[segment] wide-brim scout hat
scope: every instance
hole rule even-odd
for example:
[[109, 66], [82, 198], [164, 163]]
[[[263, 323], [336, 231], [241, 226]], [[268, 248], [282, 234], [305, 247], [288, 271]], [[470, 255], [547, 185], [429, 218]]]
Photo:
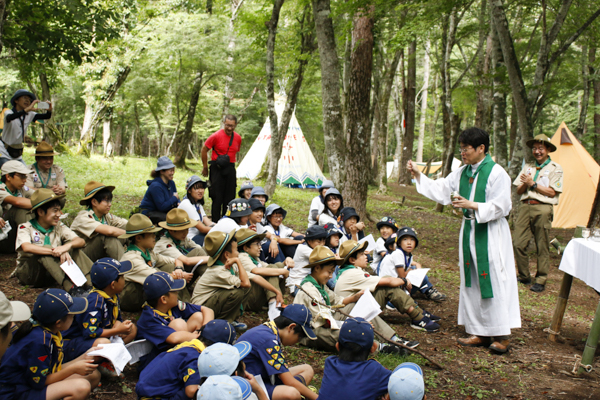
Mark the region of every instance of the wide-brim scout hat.
[[32, 311], [33, 317], [42, 324], [48, 324], [53, 323], [63, 318], [69, 314], [81, 314], [87, 310], [88, 302], [86, 298], [77, 297], [73, 297], [61, 289], [52, 288], [46, 290], [38, 295]]
[[251, 192], [251, 197], [253, 197], [256, 195], [261, 195], [266, 197], [265, 203], [266, 202], [269, 200], [269, 196], [266, 193], [263, 187], [256, 186], [255, 188], [254, 186]]
[[221, 254], [227, 245], [234, 239], [236, 234], [236, 230], [235, 229], [228, 233], [217, 231], [212, 231], [207, 234], [205, 238], [204, 246], [205, 252], [209, 255], [209, 259], [206, 266], [211, 267], [218, 260]]
[[190, 188], [194, 186], [197, 183], [202, 183], [204, 188], [208, 187], [207, 186], [207, 182], [203, 180], [203, 179], [196, 175], [192, 175], [186, 182], [186, 192], [190, 190]]
[[340, 258], [342, 258], [342, 265], [346, 265], [348, 263], [348, 259], [355, 253], [365, 250], [368, 246], [367, 241], [360, 243], [356, 241], [352, 240], [347, 240], [340, 245], [339, 254]]
[[534, 137], [534, 138], [527, 141], [526, 144], [529, 148], [533, 148], [533, 144], [536, 143], [541, 143], [545, 144], [548, 149], [549, 147], [549, 152], [553, 152], [557, 150], [557, 148], [550, 140], [547, 136], [543, 134], [539, 134]]
[[87, 201], [89, 200], [97, 193], [101, 190], [106, 189], [112, 192], [115, 188], [115, 186], [107, 186], [99, 182], [95, 181], [89, 181], [84, 187], [84, 197], [79, 201], [80, 205], [87, 205]]
[[46, 157], [58, 155], [60, 153], [56, 153], [51, 145], [45, 141], [42, 141], [36, 148], [36, 150], [34, 156], [37, 157]]
[[285, 219], [287, 215], [287, 211], [282, 207], [274, 203], [269, 205], [266, 209], [266, 211], [265, 216], [268, 217], [275, 213], [276, 211], [280, 211], [283, 217], [283, 219]]
[[6, 175], [12, 173], [18, 173], [27, 175], [35, 172], [24, 165], [21, 161], [12, 160], [3, 164], [0, 170], [2, 175]]
[[251, 229], [247, 228], [242, 228], [235, 233], [235, 237], [237, 242], [238, 247], [242, 246], [247, 243], [257, 238], [261, 241], [266, 237], [266, 233], [260, 234]]
[[376, 226], [378, 230], [383, 226], [387, 226], [391, 228], [396, 232], [399, 228], [399, 226], [395, 219], [391, 217], [384, 217], [378, 222], [377, 222]]
[[166, 220], [158, 223], [159, 226], [168, 230], [175, 230], [175, 231], [188, 229], [194, 227], [198, 224], [197, 220], [190, 219], [189, 216], [185, 210], [178, 208], [174, 208], [168, 212], [166, 216]]
[[311, 253], [309, 257], [309, 262], [304, 268], [312, 268], [316, 266], [326, 264], [330, 264], [341, 265], [343, 261], [341, 258], [336, 257], [334, 253], [326, 246], [316, 246]]
[[402, 237], [407, 236], [409, 236], [415, 239], [415, 250], [418, 246], [419, 242], [418, 238], [417, 233], [413, 228], [407, 227], [403, 227], [396, 233], [397, 235], [396, 242], [399, 247]]
[[11, 322], [16, 321], [23, 321], [29, 319], [31, 315], [29, 308], [24, 302], [18, 301], [9, 301], [4, 293], [0, 292], [0, 329], [4, 328], [7, 325]]
[[249, 204], [248, 200], [240, 198], [233, 200], [229, 202], [227, 207], [226, 216], [233, 218], [243, 217], [252, 214], [252, 210]]
[[326, 231], [327, 231], [327, 235], [326, 238], [328, 238], [335, 235], [339, 236], [339, 238], [342, 238], [343, 237], [343, 233], [339, 230], [338, 226], [334, 224], [327, 224], [323, 226]]
[[16, 105], [16, 101], [21, 97], [26, 96], [30, 97], [30, 98], [32, 102], [36, 100], [37, 99], [35, 95], [31, 92], [27, 90], [23, 89], [18, 89], [12, 97], [10, 101], [11, 104], [14, 108]]
[[125, 227], [126, 233], [117, 237], [120, 239], [126, 239], [138, 235], [148, 233], [154, 233], [163, 229], [161, 227], [157, 227], [153, 225], [151, 220], [146, 216], [142, 214], [137, 213], [132, 215]]
[[175, 168], [175, 166], [171, 160], [166, 156], [161, 156], [157, 161], [157, 166], [155, 170], [157, 172], [163, 170], [168, 170], [174, 168]]
[[253, 183], [251, 181], [247, 181], [243, 183], [239, 191], [238, 190], [238, 195], [239, 197], [243, 197], [243, 192], [248, 189], [253, 189], [254, 187]]
[[41, 188], [37, 190], [32, 194], [30, 199], [32, 204], [31, 212], [33, 211], [42, 205], [47, 203], [51, 201], [57, 200], [66, 197], [66, 194], [61, 195], [57, 195], [50, 189]]

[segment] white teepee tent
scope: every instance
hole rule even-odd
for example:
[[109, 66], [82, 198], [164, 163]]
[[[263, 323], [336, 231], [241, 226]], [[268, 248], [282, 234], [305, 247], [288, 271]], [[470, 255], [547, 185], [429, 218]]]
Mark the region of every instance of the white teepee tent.
[[[280, 184], [321, 185], [325, 178], [310, 149], [296, 118], [294, 110], [291, 118], [287, 134], [283, 143], [283, 149], [278, 164], [277, 181]], [[271, 131], [268, 117], [257, 138], [237, 169], [237, 178], [255, 179], [259, 174], [267, 156], [271, 140]], [[275, 109], [280, 122], [285, 105], [285, 98], [276, 95]]]

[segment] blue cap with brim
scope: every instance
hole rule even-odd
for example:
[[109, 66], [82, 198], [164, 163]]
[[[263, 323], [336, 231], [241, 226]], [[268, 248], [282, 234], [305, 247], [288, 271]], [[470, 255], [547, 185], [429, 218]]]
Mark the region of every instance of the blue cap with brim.
[[235, 376], [218, 375], [214, 376], [210, 376], [200, 387], [196, 396], [196, 400], [245, 400], [249, 398], [252, 393], [252, 389], [250, 384], [246, 379]]
[[97, 260], [92, 266], [90, 275], [92, 283], [97, 289], [103, 289], [110, 285], [114, 281], [118, 280], [119, 276], [131, 271], [132, 267], [132, 261], [118, 261], [112, 258], [107, 257]]
[[201, 338], [204, 338], [214, 343], [219, 343], [234, 344], [236, 337], [236, 332], [234, 327], [228, 321], [220, 319], [214, 319], [203, 326], [201, 333]]
[[88, 303], [86, 298], [71, 297], [65, 290], [53, 288], [46, 290], [38, 295], [33, 307], [32, 314], [37, 321], [44, 325], [53, 323], [63, 318], [69, 314], [80, 314], [86, 311]]
[[166, 156], [161, 156], [157, 161], [157, 166], [155, 170], [156, 171], [167, 170], [173, 168], [175, 168], [175, 166], [171, 160]]
[[36, 95], [31, 92], [27, 90], [23, 89], [18, 89], [12, 97], [10, 101], [11, 104], [14, 108], [16, 105], [16, 100], [17, 100], [21, 97], [26, 96], [30, 97], [30, 98], [32, 102], [36, 100]]
[[192, 175], [186, 182], [186, 191], [190, 191], [188, 190], [197, 183], [201, 182], [204, 186], [205, 189], [207, 186], [207, 182], [203, 180], [203, 179], [196, 175]]
[[297, 324], [301, 326], [308, 338], [312, 340], [316, 340], [316, 336], [311, 328], [312, 314], [308, 308], [303, 305], [299, 304], [290, 304], [282, 311], [281, 316], [285, 317]]
[[256, 186], [252, 189], [251, 193], [251, 197], [253, 197], [256, 195], [261, 195], [266, 197], [266, 198], [265, 202], [269, 200], [269, 196], [266, 193], [263, 187], [257, 186]]
[[405, 362], [396, 367], [389, 379], [388, 386], [388, 392], [391, 400], [421, 400], [424, 396], [424, 387], [423, 372], [419, 365], [411, 362]]
[[200, 377], [206, 377], [218, 375], [224, 375], [231, 376], [236, 370], [240, 361], [248, 355], [252, 349], [252, 346], [249, 342], [243, 341], [232, 345], [221, 343], [216, 343], [204, 349], [198, 358], [197, 364]]
[[362, 348], [371, 348], [374, 341], [374, 331], [372, 325], [364, 319], [359, 317], [347, 318], [343, 324], [339, 332], [339, 338], [338, 340], [342, 345], [350, 343], [358, 344]]
[[145, 280], [143, 287], [146, 298], [150, 300], [158, 298], [172, 291], [178, 291], [182, 289], [186, 286], [186, 281], [183, 279], [174, 279], [169, 273], [162, 271], [160, 271], [148, 276]]

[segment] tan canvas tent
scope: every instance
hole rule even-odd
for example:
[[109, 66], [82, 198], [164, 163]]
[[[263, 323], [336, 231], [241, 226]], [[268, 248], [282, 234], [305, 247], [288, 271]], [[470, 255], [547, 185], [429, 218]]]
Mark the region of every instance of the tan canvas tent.
[[564, 187], [559, 199], [559, 203], [554, 210], [554, 219], [552, 224], [553, 228], [573, 228], [579, 225], [587, 225], [599, 180], [600, 174], [600, 166], [573, 135], [563, 121], [550, 141], [557, 147], [557, 151], [550, 153], [551, 159], [562, 166], [564, 174], [563, 183]]

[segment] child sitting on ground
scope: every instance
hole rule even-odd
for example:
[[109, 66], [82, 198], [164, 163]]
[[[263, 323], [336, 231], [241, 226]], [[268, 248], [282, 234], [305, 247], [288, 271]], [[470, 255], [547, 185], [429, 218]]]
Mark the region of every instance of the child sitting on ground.
[[14, 322], [27, 320], [32, 316], [28, 306], [24, 302], [18, 301], [9, 301], [4, 293], [0, 291], [0, 362], [3, 356], [11, 341], [12, 341], [13, 333], [16, 329]]
[[305, 268], [309, 263], [309, 259], [313, 249], [324, 244], [327, 233], [323, 226], [314, 225], [307, 229], [305, 236], [305, 243], [298, 246], [294, 259], [294, 266], [290, 271], [290, 275], [286, 281], [286, 285], [289, 289], [291, 294], [294, 296], [298, 290], [294, 285], [300, 285], [302, 281], [310, 272], [309, 270]]
[[360, 217], [357, 213], [355, 209], [351, 207], [346, 207], [341, 210], [340, 215], [340, 230], [343, 235], [340, 240], [340, 244], [347, 240], [351, 240], [358, 241], [365, 237], [364, 232], [364, 228], [365, 226], [363, 222], [360, 222]]
[[333, 181], [329, 180], [325, 180], [319, 188], [319, 195], [313, 198], [311, 202], [308, 218], [308, 228], [314, 225], [318, 224], [318, 219], [319, 215], [323, 213], [324, 207], [324, 198], [326, 194], [329, 189], [334, 187]]
[[207, 183], [198, 176], [193, 174], [186, 182], [186, 191], [187, 193], [179, 205], [178, 208], [185, 210], [190, 218], [197, 221], [196, 226], [190, 228], [187, 237], [202, 247], [206, 235], [215, 224], [206, 214], [203, 206], [205, 201], [204, 199], [205, 191], [207, 187]]
[[[129, 220], [126, 226], [126, 233], [118, 238], [123, 239], [128, 239], [128, 245], [127, 250], [120, 261], [131, 261], [133, 269], [125, 274], [125, 286], [121, 295], [121, 308], [126, 311], [139, 311], [144, 301], [143, 283], [148, 276], [160, 270], [168, 272], [175, 279], [183, 279], [190, 281], [193, 275], [185, 272], [181, 261], [174, 258], [157, 254], [152, 251], [155, 247], [156, 239], [155, 233], [163, 229], [154, 226], [147, 216], [140, 214], [134, 214]], [[179, 294], [181, 300], [186, 301], [190, 299], [189, 291], [181, 290]]]
[[423, 372], [420, 366], [411, 362], [405, 362], [396, 367], [389, 379], [388, 386], [389, 400], [426, 400], [423, 376]]
[[[362, 290], [370, 290], [383, 311], [389, 301], [399, 312], [408, 314], [412, 320], [411, 328], [433, 332], [439, 331], [439, 326], [435, 321], [441, 319], [424, 310], [420, 309], [411, 297], [405, 293], [401, 286], [406, 285], [406, 281], [400, 278], [372, 276], [364, 271], [367, 267], [367, 257], [364, 251], [368, 244], [365, 242], [361, 244], [352, 240], [348, 240], [341, 245], [340, 256], [343, 260], [342, 266], [339, 271], [335, 288], [335, 293], [339, 296], [345, 297], [350, 296]], [[346, 306], [342, 311], [347, 312], [350, 307]]]
[[198, 280], [193, 291], [192, 300], [193, 304], [201, 304], [214, 310], [215, 318], [224, 319], [231, 323], [238, 330], [242, 331], [248, 329], [246, 325], [236, 321], [241, 311], [240, 307], [248, 296], [252, 286], [245, 268], [241, 267], [241, 262], [238, 257], [239, 253], [235, 236], [236, 231], [232, 230], [228, 233], [217, 231], [212, 231], [205, 237], [205, 249], [209, 256], [206, 272]]
[[251, 193], [254, 186], [252, 182], [253, 181], [244, 181], [239, 191], [238, 192], [238, 196], [239, 198], [243, 198], [249, 200], [251, 197]]
[[86, 245], [82, 251], [93, 261], [106, 257], [117, 260], [121, 259], [124, 253], [124, 241], [117, 238], [121, 235], [125, 234], [125, 228], [127, 224], [127, 220], [116, 216], [110, 213], [113, 196], [114, 186], [106, 186], [99, 182], [91, 181], [84, 186], [84, 197], [79, 203], [87, 209], [78, 213], [71, 226], [72, 230], [85, 240]]
[[385, 246], [385, 241], [399, 229], [399, 227], [395, 219], [391, 217], [384, 217], [378, 222], [377, 222], [376, 226], [380, 234], [380, 238], [377, 239], [375, 251], [373, 253], [373, 257], [372, 266], [373, 270], [378, 269], [381, 261], [387, 253]]
[[43, 140], [36, 148], [34, 155], [36, 160], [34, 164], [29, 165], [29, 169], [35, 172], [28, 176], [26, 184], [30, 189], [35, 190], [42, 188], [47, 188], [52, 190], [58, 195], [65, 194], [67, 187], [66, 179], [64, 170], [54, 163], [54, 156], [58, 155], [50, 144]]
[[86, 399], [101, 380], [94, 358], [85, 354], [70, 362], [63, 364], [63, 342], [61, 331], [68, 330], [73, 321], [73, 315], [83, 313], [87, 307], [87, 300], [83, 298], [74, 298], [61, 289], [47, 289], [38, 296], [33, 307], [33, 318], [21, 324], [13, 338], [13, 344], [7, 351], [0, 366], [0, 398], [9, 400], [36, 399], [56, 400], [65, 398], [72, 399]]
[[264, 216], [266, 209], [260, 200], [251, 197], [248, 201], [253, 213], [249, 216], [248, 227], [249, 228], [255, 231], [259, 234], [265, 234], [266, 238], [261, 243], [261, 247], [266, 243], [268, 247], [268, 251], [265, 255], [261, 253], [261, 260], [265, 262], [267, 253], [270, 258], [272, 263], [282, 262], [286, 261], [286, 256], [282, 253], [277, 240], [278, 238], [272, 233], [266, 230], [263, 224], [264, 222]]
[[[276, 204], [270, 204], [266, 209], [266, 214], [267, 224], [264, 226], [265, 230], [277, 237], [278, 244], [285, 257], [293, 258], [298, 245], [304, 243], [304, 236], [283, 224], [283, 221], [287, 215], [287, 211]], [[267, 253], [269, 249], [266, 243], [263, 246], [263, 251], [267, 257], [265, 261], [272, 262], [266, 253]]]
[[6, 224], [10, 224], [12, 229], [8, 232], [8, 237], [0, 242], [0, 252], [4, 254], [11, 254], [15, 252], [15, 243], [17, 235], [17, 227], [22, 224], [28, 221], [32, 218], [31, 203], [30, 198], [34, 191], [25, 185], [27, 179], [34, 172], [25, 167], [20, 161], [8, 161], [2, 165], [1, 170], [0, 199], [0, 210], [2, 214], [0, 218], [0, 228], [4, 228]]
[[[35, 214], [35, 218], [19, 226], [16, 247], [18, 254], [16, 275], [22, 284], [37, 287], [47, 287], [53, 285], [52, 281], [48, 278], [49, 274], [54, 281], [75, 296], [86, 296], [91, 284], [90, 271], [93, 263], [82, 250], [86, 242], [61, 222], [62, 208], [60, 201], [65, 195], [58, 196], [51, 189], [39, 189], [31, 196], [32, 210]], [[59, 265], [68, 262], [74, 261], [86, 278], [88, 283], [77, 288]]]
[[323, 206], [324, 206], [322, 213], [317, 216], [318, 224], [322, 226], [329, 224], [336, 225], [338, 224], [338, 217], [340, 216], [340, 212], [344, 207], [343, 202], [343, 198], [340, 192], [335, 188], [329, 188], [324, 198]]
[[228, 233], [232, 230], [238, 230], [243, 227], [247, 227], [249, 216], [253, 213], [247, 199], [235, 199], [228, 203], [226, 215], [221, 218], [211, 229], [209, 232], [220, 231], [218, 232]]
[[319, 396], [307, 386], [315, 375], [312, 367], [306, 364], [292, 367], [288, 367], [283, 352], [285, 346], [293, 346], [306, 336], [314, 340], [316, 337], [310, 326], [312, 316], [310, 312], [305, 306], [298, 304], [291, 304], [284, 309], [279, 317], [249, 330], [240, 337], [238, 341], [248, 341], [252, 346], [252, 351], [244, 360], [248, 372], [253, 375], [261, 375], [263, 381], [266, 388], [268, 397], [272, 400], [289, 399], [298, 399], [302, 396], [307, 399], [314, 400]]
[[264, 207], [269, 198], [269, 197], [264, 190], [264, 188], [259, 186], [257, 186], [252, 188], [250, 198], [254, 198], [260, 200]]

